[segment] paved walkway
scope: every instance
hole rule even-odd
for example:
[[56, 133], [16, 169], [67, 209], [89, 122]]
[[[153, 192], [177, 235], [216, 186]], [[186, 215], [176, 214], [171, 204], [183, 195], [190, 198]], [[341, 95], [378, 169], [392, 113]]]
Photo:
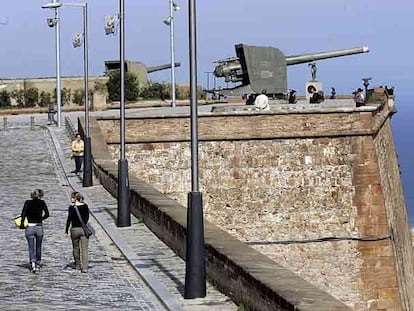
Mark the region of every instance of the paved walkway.
[[[69, 157], [70, 152], [69, 148], [70, 140], [64, 128], [51, 127], [47, 130], [40, 127], [30, 130], [30, 116], [8, 117], [9, 130], [0, 132], [0, 147], [3, 154], [0, 160], [2, 171], [0, 178], [0, 205], [3, 210], [0, 231], [0, 245], [5, 251], [0, 252], [1, 310], [90, 310], [98, 308], [102, 310], [192, 310], [196, 311], [209, 310], [237, 310], [236, 306], [225, 296], [216, 291], [212, 286], [208, 284], [208, 295], [205, 299], [183, 300], [183, 294], [185, 263], [160, 241], [141, 223], [133, 217], [131, 228], [118, 228], [113, 224], [116, 217], [116, 201], [99, 185], [83, 189], [79, 178], [72, 174], [65, 175], [73, 169], [73, 164]], [[95, 216], [92, 220], [97, 235], [90, 240], [90, 265], [88, 274], [82, 274], [72, 268], [71, 242], [63, 235], [71, 186], [84, 194]], [[52, 216], [45, 221], [45, 238], [43, 246], [43, 259], [44, 267], [40, 273], [33, 275], [28, 270], [28, 252], [23, 230], [16, 229], [12, 224], [12, 218], [20, 213], [24, 200], [28, 199], [32, 188], [42, 188], [45, 192], [45, 198]], [[46, 125], [46, 115], [39, 115], [35, 117], [35, 124]]]

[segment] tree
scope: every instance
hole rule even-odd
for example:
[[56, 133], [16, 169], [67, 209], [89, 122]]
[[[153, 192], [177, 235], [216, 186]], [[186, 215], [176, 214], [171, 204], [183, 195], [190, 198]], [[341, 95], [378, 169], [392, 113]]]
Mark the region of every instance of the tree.
[[73, 102], [79, 106], [83, 104], [84, 98], [84, 89], [76, 89], [73, 94]]
[[145, 99], [159, 99], [163, 100], [170, 97], [169, 92], [169, 90], [166, 84], [152, 81], [148, 81], [147, 85], [144, 87], [140, 89], [140, 96]]
[[11, 102], [10, 93], [8, 91], [4, 90], [0, 92], [0, 108], [10, 108], [11, 106]]
[[25, 107], [30, 108], [37, 106], [39, 101], [39, 92], [37, 88], [30, 88], [24, 91], [24, 101]]
[[51, 102], [51, 93], [45, 91], [41, 91], [39, 98], [39, 106], [42, 107], [48, 107]]
[[[135, 101], [138, 99], [139, 89], [137, 75], [133, 73], [129, 72], [125, 72], [125, 99], [129, 101]], [[107, 86], [109, 99], [112, 101], [120, 101], [120, 74], [119, 70], [113, 70], [109, 72], [109, 79], [106, 84]]]
[[18, 89], [20, 90], [13, 90], [11, 93], [11, 97], [16, 101], [18, 105], [16, 106], [21, 107], [23, 107], [25, 98], [24, 90], [22, 89]]

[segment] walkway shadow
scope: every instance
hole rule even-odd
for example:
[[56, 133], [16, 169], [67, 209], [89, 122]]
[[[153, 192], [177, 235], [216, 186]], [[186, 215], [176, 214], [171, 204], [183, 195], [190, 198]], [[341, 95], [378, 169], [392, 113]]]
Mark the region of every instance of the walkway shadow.
[[184, 290], [185, 286], [181, 280], [176, 276], [172, 273], [170, 272], [171, 270], [163, 265], [163, 264], [159, 262], [155, 259], [145, 259], [141, 260], [144, 261], [147, 266], [148, 266], [152, 265], [157, 267], [161, 273], [165, 274], [168, 278], [176, 284], [176, 288], [182, 297], [184, 297]]

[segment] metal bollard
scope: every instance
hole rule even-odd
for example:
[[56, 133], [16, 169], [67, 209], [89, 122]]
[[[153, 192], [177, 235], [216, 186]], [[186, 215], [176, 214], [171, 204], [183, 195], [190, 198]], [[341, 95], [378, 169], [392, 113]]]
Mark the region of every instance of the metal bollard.
[[4, 131], [8, 130], [7, 129], [7, 117], [3, 117], [3, 119]]
[[32, 116], [30, 118], [30, 126], [31, 130], [34, 130], [34, 126], [35, 118], [36, 117]]

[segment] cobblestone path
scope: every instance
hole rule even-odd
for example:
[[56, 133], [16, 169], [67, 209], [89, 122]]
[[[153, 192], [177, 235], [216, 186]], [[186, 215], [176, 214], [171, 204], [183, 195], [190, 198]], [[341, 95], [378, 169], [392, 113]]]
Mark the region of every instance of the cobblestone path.
[[[103, 231], [96, 225], [97, 232], [90, 242], [90, 265], [88, 274], [83, 274], [71, 267], [72, 257], [70, 240], [63, 235], [67, 212], [69, 187], [58, 177], [61, 173], [54, 163], [51, 139], [47, 130], [37, 127], [32, 131], [27, 122], [18, 125], [24, 127], [0, 131], [0, 148], [1, 152], [0, 163], [0, 206], [1, 210], [0, 229], [0, 310], [160, 310], [165, 310], [157, 299], [127, 262]], [[36, 188], [44, 189], [45, 199], [51, 215], [44, 223], [45, 234], [42, 257], [43, 267], [39, 273], [33, 275], [28, 268], [28, 251], [24, 231], [14, 228], [13, 218], [20, 214], [24, 201], [29, 198], [31, 191]]]

